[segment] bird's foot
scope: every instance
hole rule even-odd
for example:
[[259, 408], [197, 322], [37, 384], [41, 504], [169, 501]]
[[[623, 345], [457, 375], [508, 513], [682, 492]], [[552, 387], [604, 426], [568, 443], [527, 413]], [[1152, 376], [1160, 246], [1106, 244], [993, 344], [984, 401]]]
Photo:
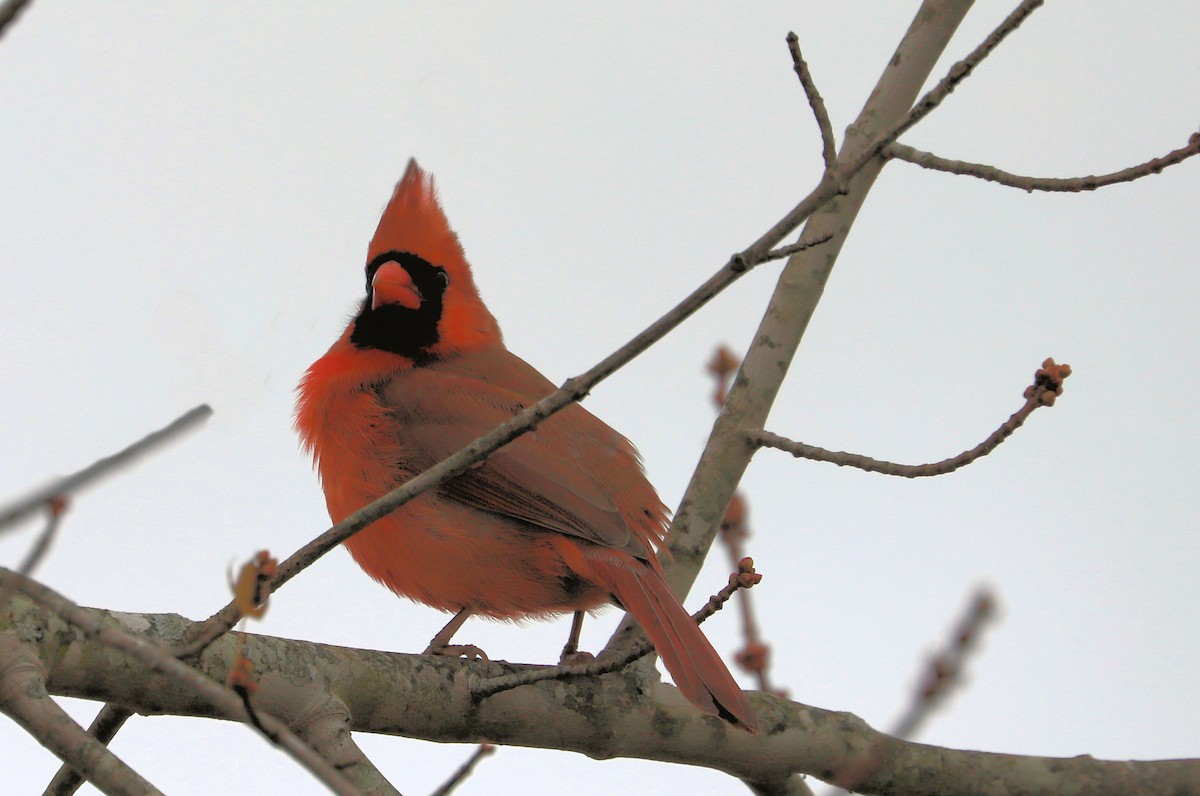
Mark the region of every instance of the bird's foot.
[[444, 644], [438, 645], [431, 643], [422, 654], [452, 657], [464, 657], [469, 660], [481, 660], [486, 663], [490, 661], [486, 653], [480, 648], [474, 645], [466, 644]]

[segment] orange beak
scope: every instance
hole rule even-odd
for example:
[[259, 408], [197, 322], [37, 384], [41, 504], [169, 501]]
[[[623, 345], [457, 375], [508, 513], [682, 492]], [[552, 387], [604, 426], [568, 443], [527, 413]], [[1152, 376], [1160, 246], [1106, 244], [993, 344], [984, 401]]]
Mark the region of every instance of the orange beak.
[[372, 279], [372, 311], [385, 304], [396, 304], [409, 309], [418, 309], [422, 302], [422, 297], [413, 282], [410, 273], [396, 261], [389, 261], [379, 267]]

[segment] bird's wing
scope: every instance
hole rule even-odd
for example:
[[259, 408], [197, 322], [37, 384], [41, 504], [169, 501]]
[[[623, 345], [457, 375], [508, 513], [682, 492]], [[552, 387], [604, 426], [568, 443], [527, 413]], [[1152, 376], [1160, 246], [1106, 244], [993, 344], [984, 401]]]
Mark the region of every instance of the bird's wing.
[[[584, 409], [573, 404], [492, 455], [488, 460], [441, 486], [442, 494], [479, 510], [505, 515], [542, 528], [629, 552], [645, 560], [652, 554], [648, 544], [659, 539], [665, 509], [644, 477], [635, 451], [627, 440]], [[502, 374], [513, 386], [501, 386], [484, 371], [481, 377], [458, 370], [420, 367], [397, 374], [380, 393], [394, 423], [407, 470], [422, 471], [480, 437], [553, 390], [553, 386], [522, 361], [502, 351], [537, 377], [514, 380], [510, 362]], [[633, 529], [621, 507], [637, 514]]]

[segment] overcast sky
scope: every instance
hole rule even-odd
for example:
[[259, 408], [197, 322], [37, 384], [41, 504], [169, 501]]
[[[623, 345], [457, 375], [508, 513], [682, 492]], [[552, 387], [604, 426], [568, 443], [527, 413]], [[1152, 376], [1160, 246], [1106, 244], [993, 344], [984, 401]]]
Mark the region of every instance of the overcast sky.
[[[203, 618], [227, 601], [226, 569], [264, 547], [282, 558], [328, 526], [320, 490], [291, 430], [292, 391], [302, 372], [338, 335], [359, 295], [367, 240], [410, 155], [431, 171], [509, 346], [558, 382], [589, 367], [666, 310], [790, 209], [820, 178], [820, 144], [783, 41], [795, 29], [839, 134], [855, 116], [919, 5], [915, 2], [525, 4], [516, 9], [465, 4], [79, 3], [41, 1], [0, 39], [0, 320], [5, 378], [0, 495], [10, 496], [113, 451], [202, 401], [217, 412], [202, 432], [77, 498], [39, 578], [84, 605]], [[803, 703], [853, 712], [883, 730], [902, 712], [925, 656], [939, 644], [979, 583], [995, 589], [1002, 609], [959, 693], [919, 739], [952, 747], [1050, 755], [1143, 758], [1200, 756], [1200, 542], [1197, 535], [1197, 195], [1200, 161], [1090, 195], [1030, 194], [898, 163], [887, 166], [856, 223], [769, 423], [774, 431], [815, 444], [905, 462], [935, 461], [975, 445], [1019, 406], [1034, 369], [1049, 355], [1074, 366], [1064, 397], [989, 457], [954, 475], [908, 482], [762, 452], [743, 481], [755, 534], [748, 547], [766, 578], [755, 593], [777, 680]], [[914, 146], [1027, 174], [1073, 176], [1117, 170], [1181, 146], [1198, 126], [1200, 4], [1167, 0], [1147, 9], [1114, 0], [1047, 3], [931, 117], [903, 139]], [[753, 273], [588, 398], [589, 407], [636, 442], [666, 503], [677, 504], [714, 416], [703, 366], [719, 343], [746, 350], [780, 266]], [[118, 754], [170, 794], [319, 792], [304, 772], [242, 727], [222, 722], [134, 717], [116, 740]], [[447, 617], [391, 596], [336, 550], [281, 591], [254, 632], [395, 651], [419, 652]], [[506, 747], [483, 763], [462, 794], [542, 792], [568, 784], [573, 793], [737, 791], [725, 774]], [[358, 740], [403, 793], [429, 793], [472, 748], [360, 735]], [[472, 621], [459, 635], [500, 659], [550, 663], [566, 638], [566, 621], [521, 627]], [[58, 762], [9, 722], [0, 722], [7, 790], [40, 793]], [[1011, 10], [1013, 2], [980, 1], [949, 47], [938, 76]], [[706, 567], [688, 604], [697, 605], [726, 580], [723, 553]], [[733, 612], [704, 626], [722, 653], [740, 644]], [[20, 561], [37, 525], [0, 541], [4, 564]], [[585, 647], [599, 648], [620, 616], [614, 611], [585, 627]], [[68, 702], [85, 725], [99, 705]]]

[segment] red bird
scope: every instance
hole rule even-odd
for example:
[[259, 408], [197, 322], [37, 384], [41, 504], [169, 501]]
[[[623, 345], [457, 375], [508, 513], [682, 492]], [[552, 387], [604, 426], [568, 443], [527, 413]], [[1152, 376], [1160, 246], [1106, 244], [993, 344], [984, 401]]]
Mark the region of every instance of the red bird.
[[[624, 437], [574, 403], [469, 471], [416, 498], [349, 539], [345, 545], [365, 572], [398, 594], [457, 615], [431, 642], [425, 653], [482, 655], [475, 647], [448, 644], [454, 633], [472, 613], [500, 619], [521, 619], [576, 612], [564, 657], [575, 652], [583, 613], [614, 601], [632, 613], [647, 633], [683, 695], [700, 709], [753, 732], [758, 728], [754, 711], [715, 651], [667, 587], [655, 550], [665, 534], [666, 509], [643, 474], [638, 454]], [[309, 368], [300, 385], [296, 426], [317, 467], [331, 518], [337, 523], [556, 390], [542, 374], [505, 348], [498, 325], [479, 297], [461, 245], [438, 203], [432, 180], [414, 161], [410, 163], [382, 217], [369, 247], [365, 296], [358, 311], [338, 341]]]

